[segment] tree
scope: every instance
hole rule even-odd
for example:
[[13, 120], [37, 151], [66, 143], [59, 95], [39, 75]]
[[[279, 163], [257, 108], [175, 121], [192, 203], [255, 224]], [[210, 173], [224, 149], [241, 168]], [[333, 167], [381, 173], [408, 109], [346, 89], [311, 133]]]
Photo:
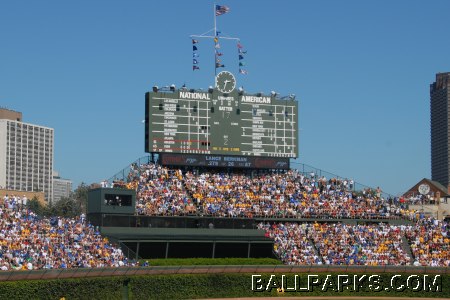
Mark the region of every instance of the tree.
[[35, 195], [31, 200], [28, 201], [28, 208], [38, 215], [43, 216], [48, 214], [49, 212], [49, 208], [41, 204], [41, 203]]
[[73, 197], [62, 197], [60, 201], [56, 202], [51, 208], [51, 214], [54, 215], [65, 217], [70, 217], [72, 218], [81, 215], [81, 208], [78, 204]]
[[85, 213], [86, 215], [87, 207], [88, 195], [88, 191], [92, 188], [93, 184], [89, 186], [83, 182], [74, 190], [73, 194], [73, 198], [76, 204], [77, 205], [78, 205], [80, 209], [80, 213]]

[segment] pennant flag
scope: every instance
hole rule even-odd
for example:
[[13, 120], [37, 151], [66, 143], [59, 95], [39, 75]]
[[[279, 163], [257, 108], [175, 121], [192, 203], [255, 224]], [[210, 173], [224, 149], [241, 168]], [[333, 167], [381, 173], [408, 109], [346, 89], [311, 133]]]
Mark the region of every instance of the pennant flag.
[[229, 12], [229, 7], [222, 5], [216, 5], [216, 16], [219, 16]]
[[194, 44], [193, 49], [193, 51], [199, 50], [198, 49]]
[[219, 52], [216, 51], [216, 55], [218, 56], [222, 56], [223, 54]]
[[245, 64], [246, 63], [240, 62], [239, 61], [239, 66], [244, 66]]
[[192, 44], [194, 44], [198, 43], [198, 40], [193, 39], [192, 42]]
[[197, 66], [193, 66], [193, 70], [198, 70], [201, 69]]
[[216, 31], [216, 36], [220, 36], [218, 35], [222, 32], [220, 31]]
[[240, 47], [238, 50], [238, 53], [242, 54], [246, 54], [247, 52], [248, 51], [243, 51]]
[[216, 43], [218, 42], [218, 38], [216, 36], [214, 39], [215, 44]]
[[239, 69], [239, 73], [242, 74], [246, 75], [247, 74], [249, 73], [245, 70], [241, 69]]
[[215, 47], [216, 49], [220, 49], [220, 44], [218, 43], [216, 43]]
[[243, 55], [239, 55], [239, 60], [245, 59], [244, 58], [244, 56]]
[[239, 49], [243, 48], [243, 46], [238, 42], [237, 46]]
[[198, 64], [198, 61], [195, 59], [193, 59], [193, 64]]
[[218, 58], [216, 58], [216, 63], [220, 63], [222, 61]]
[[216, 63], [216, 68], [223, 67], [225, 67], [225, 65], [218, 63]]
[[193, 57], [196, 58], [194, 57], [198, 57], [200, 56], [196, 53], [193, 53]]

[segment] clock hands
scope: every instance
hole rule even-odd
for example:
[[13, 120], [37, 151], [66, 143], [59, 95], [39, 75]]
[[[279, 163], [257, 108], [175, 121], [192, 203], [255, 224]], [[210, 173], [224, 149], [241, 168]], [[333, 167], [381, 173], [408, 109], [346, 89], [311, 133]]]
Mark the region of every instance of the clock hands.
[[226, 89], [227, 84], [232, 81], [228, 80], [226, 80], [224, 81], [224, 85], [223, 89]]

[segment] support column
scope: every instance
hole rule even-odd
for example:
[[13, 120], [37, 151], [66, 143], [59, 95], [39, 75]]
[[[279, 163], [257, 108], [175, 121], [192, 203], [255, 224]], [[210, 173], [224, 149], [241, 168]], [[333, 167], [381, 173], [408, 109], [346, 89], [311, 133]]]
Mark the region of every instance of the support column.
[[166, 242], [166, 247], [165, 258], [167, 259], [168, 258], [169, 248], [169, 241]]
[[136, 261], [138, 261], [139, 255], [140, 242], [137, 242], [136, 255]]

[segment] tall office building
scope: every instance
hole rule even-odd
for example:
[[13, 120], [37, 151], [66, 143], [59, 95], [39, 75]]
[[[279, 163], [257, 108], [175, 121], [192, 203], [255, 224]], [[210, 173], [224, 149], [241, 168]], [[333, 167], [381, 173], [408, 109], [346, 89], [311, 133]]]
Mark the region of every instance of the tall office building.
[[8, 189], [26, 191], [43, 191], [47, 202], [51, 202], [53, 197], [53, 168], [54, 146], [54, 130], [51, 128], [30, 124], [22, 122], [22, 115], [23, 114], [5, 109], [0, 109], [0, 187]]
[[68, 198], [70, 195], [72, 191], [72, 181], [68, 180], [69, 179], [64, 179], [60, 177], [58, 172], [54, 171], [53, 174], [53, 203], [57, 203], [59, 201], [64, 197], [64, 198]]
[[436, 74], [436, 81], [430, 85], [430, 93], [431, 135], [431, 174], [432, 180], [440, 183], [446, 187], [448, 187], [450, 182], [450, 72], [445, 73], [440, 73]]

